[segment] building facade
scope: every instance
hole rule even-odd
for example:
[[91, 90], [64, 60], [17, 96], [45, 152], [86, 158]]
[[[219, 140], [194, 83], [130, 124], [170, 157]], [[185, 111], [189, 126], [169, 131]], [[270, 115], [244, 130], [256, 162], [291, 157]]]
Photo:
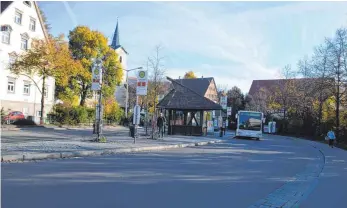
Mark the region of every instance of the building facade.
[[[41, 93], [34, 83], [33, 80], [35, 80], [39, 87], [42, 87], [42, 81], [40, 77], [36, 76], [32, 77], [34, 79], [21, 75], [14, 75], [9, 69], [11, 62], [14, 61], [14, 54], [19, 54], [24, 52], [30, 48], [33, 39], [46, 39], [47, 35], [37, 3], [33, 1], [1, 1], [0, 26], [1, 24], [0, 57], [0, 107], [4, 109], [5, 112], [17, 111], [21, 111], [26, 117], [31, 116], [37, 123], [42, 113], [40, 112], [41, 104]], [[54, 103], [54, 98], [55, 80], [50, 76], [46, 81], [45, 106], [44, 116], [49, 113]]]

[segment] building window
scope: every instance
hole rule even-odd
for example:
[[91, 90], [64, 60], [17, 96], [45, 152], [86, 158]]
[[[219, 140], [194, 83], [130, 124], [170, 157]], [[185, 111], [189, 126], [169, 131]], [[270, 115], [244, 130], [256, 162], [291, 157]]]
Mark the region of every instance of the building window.
[[28, 48], [28, 43], [29, 37], [27, 33], [23, 33], [22, 35], [21, 33], [21, 49], [23, 50], [27, 50]]
[[10, 93], [15, 93], [15, 80], [13, 79], [9, 79], [8, 82], [8, 87], [7, 91]]
[[26, 82], [24, 82], [23, 94], [26, 95], [30, 95], [30, 83]]
[[35, 31], [36, 27], [36, 23], [35, 19], [31, 18], [30, 19], [29, 29], [32, 31]]
[[10, 32], [2, 32], [2, 36], [1, 40], [2, 38], [2, 43], [9, 44], [10, 44]]
[[42, 114], [41, 111], [36, 111], [36, 115], [37, 117], [41, 117]]
[[16, 59], [17, 58], [13, 55], [9, 55], [9, 64], [11, 65], [15, 63]]
[[21, 38], [21, 49], [23, 50], [27, 50], [28, 48], [28, 40], [24, 38]]
[[47, 98], [48, 96], [48, 86], [46, 85], [44, 89], [44, 97]]
[[30, 1], [24, 1], [23, 3], [28, 6], [31, 7], [31, 5]]
[[119, 59], [120, 63], [122, 63], [122, 56], [120, 56]]
[[2, 26], [1, 27], [1, 39], [2, 43], [9, 44], [10, 44], [10, 37], [12, 29], [9, 25], [4, 25]]
[[16, 23], [21, 25], [22, 23], [22, 12], [21, 12], [17, 10], [16, 9], [15, 16], [15, 21], [14, 19], [15, 23]]

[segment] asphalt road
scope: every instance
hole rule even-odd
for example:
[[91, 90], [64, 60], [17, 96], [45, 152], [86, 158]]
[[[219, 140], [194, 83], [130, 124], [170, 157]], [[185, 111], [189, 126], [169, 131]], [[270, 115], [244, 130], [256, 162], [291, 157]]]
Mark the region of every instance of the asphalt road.
[[[30, 207], [34, 208], [77, 207], [91, 208], [98, 207], [115, 207], [120, 208], [135, 207], [164, 208], [183, 207], [216, 207], [220, 208], [229, 207], [241, 208], [246, 207], [261, 207], [258, 200], [267, 199], [265, 207], [276, 207], [278, 203], [284, 200], [298, 201], [306, 207], [321, 207], [319, 201], [324, 201], [330, 197], [323, 198], [321, 193], [325, 193], [326, 184], [331, 180], [335, 183], [334, 191], [338, 188], [339, 180], [346, 172], [341, 172], [337, 175], [326, 178], [322, 185], [318, 183], [315, 177], [310, 176], [311, 172], [316, 173], [323, 161], [321, 152], [306, 142], [274, 136], [268, 136], [262, 141], [238, 140], [230, 139], [223, 143], [200, 147], [179, 149], [147, 153], [128, 154], [103, 157], [97, 157], [44, 161], [33, 163], [2, 164], [2, 207], [7, 208]], [[334, 204], [334, 208], [343, 207], [347, 204], [345, 197], [337, 195]], [[346, 153], [341, 151], [339, 157], [345, 157]], [[302, 193], [303, 197], [298, 197], [298, 192]], [[335, 171], [343, 171], [344, 167], [340, 169]]]

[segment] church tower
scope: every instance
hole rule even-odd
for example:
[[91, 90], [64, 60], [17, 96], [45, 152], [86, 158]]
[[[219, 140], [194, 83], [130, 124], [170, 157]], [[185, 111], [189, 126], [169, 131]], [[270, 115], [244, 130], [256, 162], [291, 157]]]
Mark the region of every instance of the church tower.
[[117, 23], [116, 28], [114, 32], [112, 41], [111, 45], [111, 49], [112, 48], [115, 50], [119, 57], [119, 60], [123, 68], [123, 69], [127, 69], [127, 59], [128, 53], [120, 43], [119, 32], [119, 25], [118, 20], [117, 18]]

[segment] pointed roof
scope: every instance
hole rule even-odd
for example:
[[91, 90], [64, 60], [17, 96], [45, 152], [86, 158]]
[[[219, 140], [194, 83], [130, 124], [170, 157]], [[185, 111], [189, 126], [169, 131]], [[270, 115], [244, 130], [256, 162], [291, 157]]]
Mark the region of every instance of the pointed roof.
[[169, 77], [166, 78], [170, 81], [171, 81], [173, 88], [158, 104], [157, 107], [160, 108], [171, 109], [194, 110], [222, 110], [222, 107], [214, 102], [207, 98], [206, 98], [195, 91], [182, 84], [177, 80], [172, 79]]
[[121, 47], [119, 39], [119, 33], [118, 24], [118, 20], [117, 18], [117, 23], [116, 28], [114, 33], [112, 42], [111, 46], [113, 49], [117, 49], [117, 48]]
[[115, 31], [114, 32], [112, 41], [111, 45], [111, 49], [112, 48], [115, 50], [119, 48], [120, 48], [127, 54], [129, 53], [120, 45], [119, 30], [119, 26], [118, 19], [117, 17], [117, 22]]
[[205, 96], [205, 94], [207, 91], [210, 84], [214, 78], [212, 77], [208, 77], [206, 78], [202, 78], [184, 79], [176, 79], [174, 80], [193, 90], [199, 94], [203, 96]]

